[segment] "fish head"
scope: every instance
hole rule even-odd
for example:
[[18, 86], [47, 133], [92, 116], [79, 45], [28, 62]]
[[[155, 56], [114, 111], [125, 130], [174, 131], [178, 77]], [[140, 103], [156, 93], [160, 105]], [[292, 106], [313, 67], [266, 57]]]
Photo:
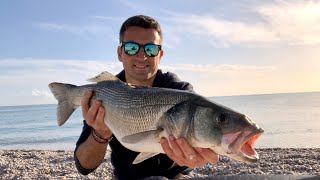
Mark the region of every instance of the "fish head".
[[259, 127], [255, 124], [252, 125], [247, 127], [245, 127], [240, 131], [231, 132], [229, 133], [223, 134], [221, 142], [221, 146], [225, 153], [225, 155], [233, 159], [248, 163], [253, 163], [258, 161], [259, 160], [259, 156], [254, 147], [255, 144], [258, 139], [264, 131], [263, 129]]
[[264, 131], [264, 130], [257, 125], [251, 120], [246, 116], [231, 109], [220, 105], [215, 104], [210, 106], [198, 106], [195, 111], [194, 122], [194, 138], [196, 142], [196, 146], [209, 148], [219, 154], [227, 156], [233, 159], [248, 163], [252, 163], [258, 161], [259, 157], [258, 153], [254, 150], [254, 145], [257, 140]]

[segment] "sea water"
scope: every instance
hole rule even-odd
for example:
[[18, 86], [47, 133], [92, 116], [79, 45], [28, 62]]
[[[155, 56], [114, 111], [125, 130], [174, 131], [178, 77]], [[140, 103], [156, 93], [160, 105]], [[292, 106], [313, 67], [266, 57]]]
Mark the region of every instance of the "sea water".
[[[320, 92], [312, 93], [293, 93], [237, 96], [213, 97], [208, 98], [215, 102], [225, 105], [245, 114], [266, 131], [263, 134], [258, 140], [255, 147], [262, 148], [286, 147], [291, 148], [301, 148], [320, 147]], [[0, 149], [34, 149], [57, 150], [73, 150], [81, 132], [83, 124], [83, 120], [80, 107], [75, 111], [67, 122], [62, 126], [58, 126], [56, 120], [56, 103], [49, 105], [4, 106], [0, 107]]]

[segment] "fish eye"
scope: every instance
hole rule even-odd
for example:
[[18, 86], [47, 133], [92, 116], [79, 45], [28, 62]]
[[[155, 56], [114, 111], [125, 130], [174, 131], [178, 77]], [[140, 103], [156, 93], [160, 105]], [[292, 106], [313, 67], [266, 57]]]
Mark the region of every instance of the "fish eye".
[[216, 122], [220, 125], [224, 125], [228, 123], [229, 121], [226, 116], [225, 114], [220, 114], [220, 115], [216, 117]]

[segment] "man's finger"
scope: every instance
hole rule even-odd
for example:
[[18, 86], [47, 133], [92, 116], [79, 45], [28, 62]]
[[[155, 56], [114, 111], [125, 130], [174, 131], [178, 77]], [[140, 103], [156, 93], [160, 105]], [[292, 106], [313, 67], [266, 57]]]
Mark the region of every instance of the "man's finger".
[[175, 137], [172, 135], [170, 135], [169, 138], [170, 144], [174, 153], [176, 157], [179, 157], [184, 159], [186, 157], [180, 146], [181, 140], [182, 139], [176, 140]]
[[163, 137], [160, 139], [160, 143], [165, 153], [166, 154], [170, 157], [173, 157], [174, 155], [174, 153], [171, 148], [167, 140], [165, 140], [167, 139]]
[[212, 164], [217, 164], [219, 160], [219, 155], [215, 153], [215, 152], [210, 149], [206, 148], [196, 148], [196, 149], [202, 157]]
[[183, 138], [180, 138], [176, 141], [178, 141], [180, 148], [181, 149], [183, 149], [183, 153], [184, 153], [186, 158], [190, 161], [199, 161], [203, 160], [203, 159], [193, 147], [191, 146], [190, 145], [187, 141], [187, 140]]
[[89, 109], [89, 102], [92, 95], [92, 91], [86, 91], [83, 96], [82, 101], [81, 99], [82, 112], [83, 116], [86, 115]]
[[105, 113], [105, 108], [102, 106], [100, 106], [98, 110], [98, 112], [96, 118], [96, 123], [100, 128], [105, 129], [106, 125], [104, 121]]
[[169, 143], [166, 138], [162, 138], [160, 139], [160, 143], [162, 147], [162, 148], [165, 153], [171, 160], [175, 161], [177, 160], [174, 153], [169, 144]]
[[96, 101], [95, 101], [91, 107], [90, 107], [88, 112], [87, 114], [86, 121], [89, 121], [93, 123], [96, 119], [96, 118], [98, 111], [99, 107], [101, 106], [101, 102], [98, 100]]

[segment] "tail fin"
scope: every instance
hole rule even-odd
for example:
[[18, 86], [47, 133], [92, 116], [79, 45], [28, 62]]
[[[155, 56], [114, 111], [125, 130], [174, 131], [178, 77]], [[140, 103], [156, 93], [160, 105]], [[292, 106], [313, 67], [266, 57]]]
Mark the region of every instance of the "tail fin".
[[75, 105], [70, 98], [69, 93], [70, 89], [73, 87], [75, 87], [75, 85], [74, 85], [54, 82], [49, 84], [49, 87], [54, 96], [58, 101], [57, 112], [57, 121], [59, 126], [63, 125], [68, 119], [78, 106]]

